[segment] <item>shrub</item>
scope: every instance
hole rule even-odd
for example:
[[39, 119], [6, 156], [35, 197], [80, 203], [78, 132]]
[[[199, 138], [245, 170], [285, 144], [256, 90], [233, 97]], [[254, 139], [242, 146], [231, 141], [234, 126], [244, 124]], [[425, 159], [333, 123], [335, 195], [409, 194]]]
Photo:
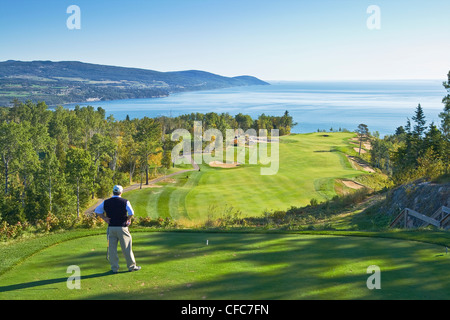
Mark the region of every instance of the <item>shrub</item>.
[[160, 217], [155, 219], [149, 218], [151, 217], [138, 217], [136, 220], [136, 225], [146, 227], [162, 227], [164, 228], [175, 225], [172, 219], [168, 217], [164, 218]]
[[57, 230], [65, 230], [73, 228], [77, 224], [76, 216], [73, 214], [56, 215], [50, 212], [49, 212], [45, 218], [36, 220], [35, 225], [36, 231], [41, 232], [49, 232]]
[[369, 193], [369, 191], [367, 188], [363, 188], [356, 191], [350, 194], [346, 195], [339, 199], [340, 203], [344, 206], [353, 205], [361, 202], [366, 198]]
[[284, 211], [274, 211], [271, 215], [272, 218], [280, 222], [283, 221], [283, 220], [286, 216], [286, 212]]
[[59, 228], [59, 220], [57, 216], [49, 212], [46, 218], [45, 219], [45, 231], [48, 232]]
[[313, 207], [317, 206], [319, 204], [317, 199], [313, 198], [310, 200], [310, 205]]
[[137, 225], [146, 227], [150, 227], [151, 225], [152, 219], [149, 217], [138, 217], [136, 223]]
[[81, 227], [88, 228], [93, 228], [101, 226], [104, 224], [104, 221], [95, 214], [85, 214], [87, 215], [82, 215], [80, 222], [79, 220], [79, 224]]
[[20, 236], [26, 231], [30, 229], [30, 225], [28, 223], [24, 223], [18, 222], [16, 224], [12, 225], [8, 224], [7, 221], [3, 221], [0, 225], [0, 240], [2, 241], [6, 241], [12, 239], [14, 239]]

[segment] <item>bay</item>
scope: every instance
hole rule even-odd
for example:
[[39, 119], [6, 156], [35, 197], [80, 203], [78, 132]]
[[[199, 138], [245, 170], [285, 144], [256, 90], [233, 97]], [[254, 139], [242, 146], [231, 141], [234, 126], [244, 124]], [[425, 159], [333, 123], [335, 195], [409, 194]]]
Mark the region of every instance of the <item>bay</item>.
[[282, 116], [286, 109], [298, 124], [292, 129], [292, 133], [303, 133], [314, 132], [318, 130], [335, 131], [346, 129], [353, 132], [360, 123], [367, 124], [371, 132], [378, 131], [381, 136], [394, 133], [398, 126], [405, 126], [408, 116], [410, 120], [419, 102], [426, 116], [428, 125], [432, 122], [439, 125], [440, 121], [439, 114], [443, 109], [442, 99], [447, 94], [441, 80], [398, 80], [396, 81], [310, 81], [306, 82], [270, 81], [271, 86], [259, 86], [237, 87], [204, 91], [177, 93], [165, 98], [100, 101], [65, 105], [66, 108], [74, 108], [74, 105], [100, 107], [106, 110], [107, 116], [111, 115], [118, 120], [124, 120], [127, 115], [131, 118], [166, 116], [175, 116], [197, 112], [202, 113], [214, 112], [219, 113], [228, 113], [233, 116], [241, 112], [256, 118], [263, 113], [267, 115]]

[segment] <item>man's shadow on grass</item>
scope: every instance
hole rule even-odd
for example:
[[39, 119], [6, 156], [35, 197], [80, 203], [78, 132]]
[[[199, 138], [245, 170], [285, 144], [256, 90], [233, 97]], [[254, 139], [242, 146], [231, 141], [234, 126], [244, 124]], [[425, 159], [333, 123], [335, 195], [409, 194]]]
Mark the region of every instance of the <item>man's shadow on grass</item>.
[[[4, 286], [0, 286], [0, 293], [5, 292], [23, 289], [27, 289], [42, 286], [59, 283], [67, 282], [71, 275], [69, 273], [68, 276], [59, 278], [43, 280], [21, 283], [10, 285]], [[80, 280], [87, 279], [97, 278], [106, 276], [113, 275], [112, 271], [105, 271], [107, 272], [93, 274], [84, 276], [80, 276]], [[122, 271], [125, 272], [127, 271]]]

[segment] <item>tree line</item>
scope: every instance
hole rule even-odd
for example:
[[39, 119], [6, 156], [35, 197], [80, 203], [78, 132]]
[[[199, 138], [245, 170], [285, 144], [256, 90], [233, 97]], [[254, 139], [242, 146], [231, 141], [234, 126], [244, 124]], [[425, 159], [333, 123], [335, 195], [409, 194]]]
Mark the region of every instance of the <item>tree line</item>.
[[277, 129], [279, 130], [279, 135], [286, 135], [290, 134], [291, 130], [297, 123], [294, 122], [292, 117], [287, 109], [282, 116], [275, 116], [263, 114], [254, 119], [249, 115], [241, 113], [234, 116], [227, 113], [223, 113], [219, 114], [214, 112], [204, 113], [193, 113], [182, 115], [175, 117], [168, 117], [164, 116], [156, 118], [161, 123], [164, 133], [170, 133], [176, 129], [185, 129], [193, 134], [194, 122], [197, 121], [202, 121], [203, 131], [212, 128], [220, 130], [225, 137], [226, 135], [226, 129], [241, 129], [245, 131], [249, 129], [255, 129], [257, 133], [260, 129], [264, 129], [268, 130]]
[[450, 170], [450, 74], [449, 71], [448, 80], [442, 83], [448, 94], [443, 99], [444, 109], [439, 115], [440, 123], [428, 122], [425, 115], [421, 103], [417, 106], [414, 113], [411, 118], [407, 118], [404, 126], [399, 126], [392, 135], [387, 135], [381, 139], [376, 132], [371, 138], [370, 163], [374, 167], [379, 169], [390, 176], [395, 184], [400, 184], [421, 178], [434, 179], [444, 176], [448, 177]]
[[202, 121], [205, 128], [217, 128], [225, 133], [225, 129], [280, 129], [280, 134], [288, 134], [294, 124], [291, 117], [287, 111], [280, 117], [261, 115], [254, 120], [249, 116], [241, 113], [235, 116], [225, 113], [219, 114], [212, 112], [204, 114], [198, 113], [178, 116], [134, 119], [117, 120], [111, 115], [107, 117], [105, 110], [100, 107], [95, 109], [91, 106], [67, 109], [60, 106], [51, 111], [44, 102], [34, 103], [30, 101], [23, 103], [16, 100], [12, 107], [0, 108], [0, 183], [0, 223], [14, 224], [49, 219], [49, 216], [68, 221], [80, 217], [82, 211], [96, 198], [104, 198], [110, 195], [112, 186], [116, 184], [126, 186], [136, 181], [147, 184], [150, 178], [163, 173], [172, 166], [171, 151], [176, 142], [170, 140], [170, 135], [173, 130], [180, 128], [193, 130], [193, 121]]

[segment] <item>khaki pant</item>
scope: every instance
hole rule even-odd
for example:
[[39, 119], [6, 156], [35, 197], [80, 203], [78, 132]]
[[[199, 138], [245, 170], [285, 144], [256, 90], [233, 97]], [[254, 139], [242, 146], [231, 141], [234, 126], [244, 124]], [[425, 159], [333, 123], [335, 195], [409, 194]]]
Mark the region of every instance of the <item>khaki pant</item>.
[[128, 269], [132, 268], [136, 265], [135, 258], [132, 249], [132, 238], [130, 233], [127, 227], [113, 227], [109, 226], [107, 233], [108, 241], [109, 259], [111, 266], [112, 272], [117, 272], [119, 268], [119, 260], [117, 248], [118, 242], [120, 242], [122, 252], [125, 258]]

